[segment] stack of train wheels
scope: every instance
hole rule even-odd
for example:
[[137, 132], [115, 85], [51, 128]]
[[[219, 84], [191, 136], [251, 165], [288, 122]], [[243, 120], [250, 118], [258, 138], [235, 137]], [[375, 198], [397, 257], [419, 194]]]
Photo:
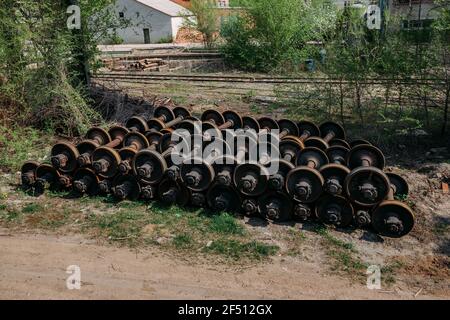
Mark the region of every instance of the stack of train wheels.
[[122, 125], [115, 125], [107, 129], [94, 127], [75, 143], [71, 141], [61, 141], [52, 146], [49, 164], [29, 160], [23, 164], [21, 172], [22, 187], [40, 195], [47, 189], [67, 190], [81, 196], [110, 195], [118, 200], [160, 201], [170, 205], [204, 207], [212, 211], [237, 213], [261, 218], [274, 222], [317, 220], [325, 224], [341, 228], [371, 228], [381, 236], [399, 238], [409, 233], [414, 226], [414, 213], [404, 201], [409, 194], [408, 184], [401, 176], [385, 171], [385, 156], [380, 149], [363, 139], [349, 140], [343, 126], [330, 121], [317, 125], [308, 121], [295, 122], [289, 119], [255, 118], [241, 115], [231, 110], [223, 111], [207, 110], [197, 118], [186, 108], [160, 106], [154, 110], [154, 116], [150, 119], [135, 115]]

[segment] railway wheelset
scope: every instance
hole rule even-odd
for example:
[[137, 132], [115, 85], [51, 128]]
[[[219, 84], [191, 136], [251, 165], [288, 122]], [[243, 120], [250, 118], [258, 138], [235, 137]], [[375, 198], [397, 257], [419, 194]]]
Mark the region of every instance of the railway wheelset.
[[23, 164], [21, 172], [22, 187], [41, 193], [48, 188], [72, 190], [78, 194], [92, 196], [110, 194], [117, 199], [156, 201], [183, 206], [205, 207], [213, 211], [239, 213], [251, 216], [258, 216], [273, 222], [317, 220], [341, 228], [352, 227], [372, 228], [382, 236], [398, 238], [408, 234], [414, 226], [414, 213], [406, 204], [396, 199], [405, 199], [408, 194], [408, 184], [400, 175], [384, 172], [385, 158], [379, 148], [362, 139], [349, 141], [342, 126], [333, 122], [324, 122], [320, 126], [308, 121], [295, 122], [288, 119], [275, 120], [268, 117], [256, 119], [229, 110], [222, 113], [215, 110], [206, 110], [198, 119], [183, 107], [171, 108], [162, 106], [155, 109], [153, 118], [132, 117], [123, 125], [114, 125], [107, 130], [97, 127], [91, 128], [78, 144], [60, 141], [51, 148], [50, 163], [27, 162]]

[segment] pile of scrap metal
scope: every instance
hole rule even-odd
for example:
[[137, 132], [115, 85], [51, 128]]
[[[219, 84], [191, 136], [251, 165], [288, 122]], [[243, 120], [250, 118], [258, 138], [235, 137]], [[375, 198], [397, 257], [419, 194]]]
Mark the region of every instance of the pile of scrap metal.
[[342, 126], [333, 122], [326, 122], [318, 126], [308, 121], [295, 122], [288, 119], [275, 120], [268, 117], [257, 119], [228, 110], [222, 113], [215, 110], [207, 110], [197, 119], [184, 107], [158, 106], [150, 119], [133, 116], [123, 126], [115, 125], [107, 130], [96, 127], [90, 129], [80, 143], [60, 141], [51, 149], [51, 163], [26, 162], [22, 168], [22, 186], [38, 195], [48, 188], [69, 190], [78, 195], [110, 195], [120, 200], [160, 201], [181, 206], [204, 207], [211, 211], [240, 213], [277, 222], [293, 220], [315, 220], [341, 228], [353, 227], [372, 228], [380, 235], [397, 238], [408, 234], [414, 226], [414, 213], [404, 202], [408, 194], [408, 183], [397, 174], [384, 172], [385, 158], [381, 150], [367, 141], [359, 139], [349, 141]]

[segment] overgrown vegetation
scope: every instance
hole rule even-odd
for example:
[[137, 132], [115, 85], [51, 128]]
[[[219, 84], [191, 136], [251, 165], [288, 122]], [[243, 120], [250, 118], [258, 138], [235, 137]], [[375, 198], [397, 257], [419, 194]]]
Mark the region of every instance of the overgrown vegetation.
[[326, 5], [327, 1], [318, 1], [308, 2], [297, 0], [254, 0], [241, 2], [246, 9], [240, 14], [232, 17], [222, 25], [221, 36], [226, 40], [222, 49], [228, 63], [237, 68], [252, 71], [271, 71], [283, 67], [292, 71], [299, 70], [302, 63], [311, 52], [311, 47], [306, 45], [308, 41], [324, 37], [332, 26], [334, 18], [334, 12], [331, 6]]
[[331, 267], [332, 270], [338, 272], [344, 272], [352, 276], [360, 277], [364, 277], [364, 271], [368, 266], [368, 264], [364, 263], [357, 257], [357, 253], [352, 244], [338, 239], [331, 235], [325, 227], [319, 226], [316, 230], [317, 233], [322, 236], [322, 240], [324, 243], [324, 248], [326, 248], [326, 252], [329, 257], [332, 258]]
[[16, 204], [0, 201], [0, 225], [10, 228], [23, 226], [27, 228], [48, 229], [56, 231], [75, 232], [82, 232], [90, 236], [118, 245], [123, 245], [134, 248], [142, 248], [146, 246], [160, 246], [175, 252], [185, 253], [189, 252], [189, 256], [206, 255], [212, 254], [227, 261], [241, 261], [262, 260], [275, 254], [279, 250], [276, 246], [253, 240], [240, 221], [227, 213], [213, 214], [200, 210], [187, 210], [182, 208], [162, 206], [156, 203], [148, 204], [141, 202], [132, 202], [128, 201], [117, 203], [110, 198], [96, 198], [84, 197], [76, 200], [77, 205], [68, 205], [69, 199], [61, 200], [61, 197], [69, 197], [64, 193], [59, 193], [31, 202], [26, 201], [22, 204]]
[[251, 71], [285, 73], [295, 73], [300, 70], [317, 71], [310, 74], [310, 78], [321, 78], [313, 82], [281, 87], [279, 94], [282, 106], [287, 107], [290, 116], [315, 116], [314, 120], [340, 120], [344, 125], [357, 123], [362, 130], [372, 129], [386, 133], [415, 134], [421, 129], [438, 132], [443, 135], [447, 133], [450, 92], [450, 0], [436, 1], [433, 11], [437, 17], [433, 24], [413, 29], [405, 28], [403, 19], [418, 19], [414, 16], [401, 17], [384, 14], [379, 29], [369, 29], [363, 14], [366, 9], [347, 6], [343, 9], [338, 9], [328, 1], [274, 0], [244, 1], [246, 9], [242, 14], [231, 18], [223, 25], [221, 33], [225, 40], [223, 51], [227, 62], [233, 67]]
[[[100, 121], [99, 116], [90, 105], [87, 97], [89, 80], [89, 68], [94, 61], [98, 39], [107, 38], [110, 29], [119, 26], [122, 22], [114, 17], [110, 6], [115, 0], [80, 0], [76, 2], [59, 0], [43, 1], [26, 0], [18, 2], [14, 0], [5, 0], [0, 7], [0, 59], [2, 66], [0, 70], [0, 103], [3, 107], [0, 117], [6, 123], [31, 124], [40, 128], [47, 128], [68, 134], [77, 134], [83, 131], [94, 122]], [[68, 29], [68, 23], [70, 15], [66, 13], [68, 6], [75, 3], [81, 8], [81, 29]]]
[[217, 28], [218, 16], [215, 8], [217, 5], [217, 1], [213, 0], [191, 0], [190, 12], [195, 16], [184, 15], [184, 25], [189, 28], [192, 28], [200, 32], [203, 36], [203, 40], [206, 47], [209, 48], [213, 47], [215, 41], [217, 37], [218, 27]]
[[17, 172], [22, 164], [26, 161], [32, 158], [35, 159], [42, 159], [49, 153], [49, 138], [50, 136], [38, 130], [28, 127], [23, 127], [17, 126], [7, 127], [0, 124], [0, 170]]

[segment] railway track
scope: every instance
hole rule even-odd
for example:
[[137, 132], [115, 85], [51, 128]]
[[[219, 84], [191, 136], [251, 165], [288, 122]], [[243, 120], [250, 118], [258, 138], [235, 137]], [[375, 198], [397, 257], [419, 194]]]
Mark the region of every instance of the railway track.
[[[320, 77], [315, 78], [305, 77], [283, 77], [253, 76], [231, 75], [215, 75], [171, 74], [147, 74], [127, 72], [112, 72], [108, 73], [98, 73], [92, 76], [94, 79], [107, 80], [123, 80], [148, 81], [154, 80], [161, 81], [173, 81], [196, 82], [213, 82], [246, 83], [284, 84], [328, 84], [333, 85], [353, 83], [355, 81], [343, 80], [334, 78]], [[381, 85], [389, 83], [393, 84], [414, 86], [421, 85], [445, 85], [444, 79], [390, 79], [377, 78], [358, 82], [362, 85]]]

